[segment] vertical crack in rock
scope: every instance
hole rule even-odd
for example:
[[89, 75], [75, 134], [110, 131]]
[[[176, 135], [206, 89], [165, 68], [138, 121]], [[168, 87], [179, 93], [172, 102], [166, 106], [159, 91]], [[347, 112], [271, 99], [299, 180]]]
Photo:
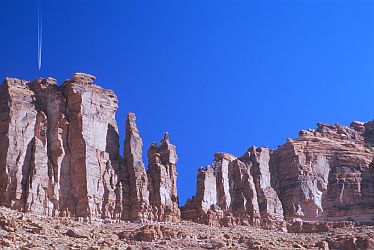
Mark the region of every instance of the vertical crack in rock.
[[1, 145], [1, 164], [0, 168], [1, 174], [1, 196], [2, 204], [19, 210], [24, 211], [26, 204], [26, 197], [25, 190], [23, 190], [26, 186], [31, 165], [30, 161], [35, 133], [35, 128], [37, 113], [34, 103], [35, 99], [34, 94], [29, 88], [26, 81], [10, 78], [6, 78], [1, 88], [1, 94], [2, 99], [1, 104], [1, 137], [4, 138], [4, 144]]
[[244, 224], [259, 225], [261, 220], [259, 206], [257, 198], [257, 192], [251, 172], [251, 166], [244, 163], [238, 159], [236, 159], [230, 163], [231, 182], [232, 192], [234, 196], [232, 207], [233, 215], [241, 220], [238, 224]]
[[212, 166], [208, 166], [204, 169], [200, 168], [198, 173], [197, 192], [195, 196], [187, 201], [186, 205], [182, 209], [182, 218], [210, 225], [218, 225], [231, 226], [239, 224], [242, 225], [260, 225], [261, 220], [259, 207], [257, 199], [257, 192], [251, 170], [251, 166], [232, 155], [225, 153], [216, 153], [214, 159]]
[[[66, 100], [59, 89], [56, 80], [52, 78], [45, 79], [37, 79], [29, 84], [30, 88], [34, 91], [38, 110], [46, 115], [47, 126], [43, 130], [44, 143], [46, 146], [47, 153], [42, 153], [43, 157], [46, 157], [48, 169], [48, 186], [46, 187], [48, 200], [47, 206], [48, 214], [55, 216], [59, 215], [60, 211], [60, 207], [63, 208], [64, 204], [60, 205], [60, 201], [64, 200], [71, 194], [65, 194], [66, 190], [70, 190], [70, 185], [63, 185], [65, 184], [61, 179], [65, 180], [71, 177], [65, 178], [65, 175], [69, 176], [69, 171], [67, 175], [65, 169], [70, 167], [67, 166], [70, 161], [66, 148], [67, 138], [67, 125], [65, 109], [66, 109]], [[64, 178], [60, 178], [62, 174]]]
[[270, 169], [269, 165], [270, 161], [270, 151], [266, 148], [257, 148], [253, 146], [240, 158], [241, 160], [251, 167], [253, 177], [257, 194], [257, 199], [258, 203], [259, 211], [261, 215], [261, 224], [263, 227], [270, 228], [278, 226], [283, 224], [283, 212], [282, 205], [279, 199], [278, 195], [275, 190], [272, 186]]
[[[66, 201], [67, 213], [79, 217], [87, 218], [92, 216], [105, 218], [108, 217], [113, 218], [117, 216], [114, 212], [117, 202], [114, 184], [115, 180], [110, 178], [114, 171], [112, 164], [118, 157], [118, 141], [113, 141], [107, 138], [119, 138], [112, 135], [117, 129], [115, 118], [115, 113], [118, 107], [118, 102], [114, 93], [110, 90], [105, 90], [93, 84], [94, 77], [87, 74], [77, 73], [69, 80], [64, 82], [62, 88], [67, 101], [67, 107], [66, 112], [69, 124], [68, 135], [68, 147], [70, 151], [70, 190], [71, 198]], [[109, 148], [109, 152], [105, 151]]]

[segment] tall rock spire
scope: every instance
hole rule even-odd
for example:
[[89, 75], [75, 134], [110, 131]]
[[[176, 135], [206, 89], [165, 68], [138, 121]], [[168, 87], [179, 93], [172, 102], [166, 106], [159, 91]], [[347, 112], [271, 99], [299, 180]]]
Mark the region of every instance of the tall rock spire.
[[153, 219], [160, 221], [176, 221], [180, 220], [180, 211], [178, 205], [178, 198], [176, 181], [177, 181], [176, 163], [178, 159], [176, 152], [176, 147], [170, 143], [168, 133], [165, 133], [164, 137], [159, 146], [155, 143], [152, 143], [148, 151], [148, 172], [150, 195], [150, 200], [152, 207]]
[[134, 113], [130, 113], [127, 115], [126, 126], [126, 131], [125, 146], [124, 159], [128, 170], [130, 207], [129, 218], [131, 220], [141, 220], [149, 218], [149, 201], [148, 180], [145, 168], [142, 159], [142, 149], [143, 145], [142, 140], [140, 136], [139, 131], [136, 125], [136, 117]]

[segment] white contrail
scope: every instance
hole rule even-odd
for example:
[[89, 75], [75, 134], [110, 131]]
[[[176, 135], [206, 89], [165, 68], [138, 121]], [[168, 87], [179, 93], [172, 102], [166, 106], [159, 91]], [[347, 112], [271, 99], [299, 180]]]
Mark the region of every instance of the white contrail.
[[42, 24], [43, 19], [42, 18], [42, 7], [40, 3], [41, 0], [38, 0], [38, 66], [39, 70], [41, 69], [42, 61], [42, 39], [43, 35]]

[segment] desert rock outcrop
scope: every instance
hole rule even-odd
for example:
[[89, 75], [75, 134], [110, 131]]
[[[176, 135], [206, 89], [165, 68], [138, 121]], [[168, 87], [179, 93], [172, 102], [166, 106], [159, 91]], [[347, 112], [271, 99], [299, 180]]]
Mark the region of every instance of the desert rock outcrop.
[[161, 140], [160, 145], [152, 143], [148, 151], [148, 174], [150, 194], [150, 201], [152, 208], [153, 217], [158, 221], [180, 221], [180, 213], [178, 199], [176, 178], [177, 176], [176, 165], [178, 158], [176, 152], [176, 147], [170, 143], [168, 133], [165, 133], [163, 140]]
[[[374, 121], [365, 123], [354, 121], [349, 126], [333, 125], [318, 123], [316, 129], [301, 130], [298, 138], [288, 139], [286, 143], [274, 150], [263, 147], [251, 147], [240, 157], [225, 153], [215, 153], [212, 165], [198, 170], [196, 195], [189, 199], [183, 207], [179, 208], [176, 165], [178, 160], [175, 146], [171, 143], [167, 132], [159, 144], [153, 142], [147, 151], [148, 167], [143, 162], [143, 144], [134, 113], [129, 113], [126, 119], [126, 131], [123, 156], [121, 156], [118, 129], [115, 117], [119, 102], [113, 91], [104, 89], [94, 84], [95, 77], [79, 72], [59, 86], [54, 78], [48, 78], [25, 81], [7, 77], [0, 88], [0, 136], [2, 140], [0, 147], [0, 204], [15, 210], [49, 216], [78, 217], [84, 220], [99, 219], [118, 219], [137, 222], [154, 221], [179, 222], [183, 219], [214, 226], [250, 226], [303, 232], [324, 230], [345, 220], [374, 223]], [[145, 227], [145, 232], [156, 230]]]
[[[162, 141], [158, 150], [150, 162], [156, 162], [152, 167], [155, 173], [161, 173], [152, 182], [155, 198], [157, 191], [161, 196], [152, 200], [153, 209], [150, 203], [149, 182], [142, 159], [142, 142], [135, 121], [135, 114], [131, 113], [127, 116], [124, 159], [119, 154], [120, 143], [115, 115], [118, 108], [118, 100], [113, 91], [104, 89], [94, 84], [95, 77], [79, 72], [59, 86], [54, 78], [38, 79], [30, 82], [7, 77], [0, 88], [0, 135], [4, 142], [0, 146], [0, 204], [21, 211], [53, 216], [80, 217], [84, 219], [97, 218], [105, 218], [129, 220], [178, 220], [180, 216], [176, 187], [176, 157], [175, 147], [171, 145], [167, 137]], [[157, 155], [160, 155], [160, 167], [157, 167]]]
[[197, 183], [197, 192], [195, 196], [188, 200], [186, 204], [182, 209], [182, 218], [205, 224], [216, 225], [245, 225], [262, 226], [268, 228], [283, 226], [283, 212], [281, 203], [276, 192], [271, 185], [269, 165], [270, 157], [268, 149], [251, 147], [241, 158], [225, 153], [217, 153], [212, 165], [205, 168], [200, 168], [198, 172]]
[[288, 139], [286, 143], [273, 151], [263, 148], [252, 147], [240, 158], [224, 153], [216, 154], [212, 167], [200, 168], [198, 172], [196, 195], [189, 199], [182, 209], [182, 218], [205, 224], [227, 225], [227, 217], [234, 224], [244, 224], [248, 222], [253, 225], [261, 225], [267, 228], [284, 227], [284, 221], [299, 218], [307, 220], [341, 220], [348, 219], [356, 221], [373, 223], [374, 217], [374, 178], [373, 122], [364, 123], [360, 122], [352, 122], [350, 126], [333, 125], [318, 123], [316, 130], [303, 130], [299, 132], [299, 137], [295, 139]]
[[374, 214], [373, 186], [372, 163], [374, 153], [365, 146], [365, 125], [355, 122], [349, 127], [338, 125], [331, 125], [319, 123], [316, 130], [300, 131], [299, 138], [289, 141], [274, 151], [272, 162], [274, 171], [274, 181], [277, 185], [279, 196], [282, 202], [286, 217], [297, 217], [315, 219], [321, 217], [335, 218], [349, 216], [351, 217]]
[[136, 117], [134, 113], [129, 113], [127, 117], [126, 124], [126, 133], [125, 146], [124, 161], [127, 167], [129, 182], [130, 220], [140, 220], [147, 219], [150, 215], [148, 180], [144, 164], [142, 158], [143, 143], [136, 125]]

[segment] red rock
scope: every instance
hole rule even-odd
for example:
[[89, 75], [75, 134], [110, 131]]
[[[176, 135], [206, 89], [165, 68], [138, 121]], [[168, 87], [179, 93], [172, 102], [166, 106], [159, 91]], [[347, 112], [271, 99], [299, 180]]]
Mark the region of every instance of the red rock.
[[372, 214], [373, 198], [369, 194], [373, 187], [373, 180], [370, 165], [374, 154], [364, 147], [363, 129], [356, 121], [352, 128], [339, 125], [318, 124], [318, 128], [314, 131], [300, 133], [300, 137], [285, 144], [277, 149], [272, 156], [272, 160], [274, 172], [273, 178], [278, 187], [278, 191], [287, 217], [315, 218], [323, 216], [333, 217], [358, 216]]
[[180, 221], [180, 213], [178, 201], [177, 186], [177, 180], [176, 163], [178, 159], [176, 152], [176, 147], [170, 143], [168, 133], [165, 133], [165, 135], [159, 146], [155, 143], [152, 144], [148, 151], [148, 175], [150, 195], [150, 203], [152, 207], [153, 219], [159, 221]]
[[271, 228], [272, 227], [283, 226], [283, 208], [277, 193], [272, 186], [271, 179], [271, 175], [269, 167], [270, 159], [270, 151], [266, 148], [261, 148], [251, 147], [240, 159], [252, 168], [252, 173], [256, 189], [258, 205], [260, 213], [262, 226]]
[[0, 166], [0, 173], [1, 179], [0, 190], [1, 204], [23, 211], [27, 211], [54, 216], [59, 215], [85, 217], [115, 217], [113, 211], [117, 201], [113, 186], [117, 185], [113, 166], [119, 158], [118, 150], [119, 146], [116, 121], [114, 116], [118, 105], [117, 99], [112, 91], [105, 90], [93, 84], [94, 77], [84, 74], [75, 74], [72, 79], [64, 82], [63, 86], [59, 88], [55, 80], [51, 78], [37, 80], [30, 82], [7, 78], [2, 87], [0, 93], [3, 98], [0, 105], [3, 111], [1, 115], [0, 134], [7, 140], [0, 148], [1, 161]]
[[182, 209], [182, 218], [188, 220], [211, 225], [217, 225], [232, 226], [237, 224], [248, 225], [258, 225], [260, 222], [260, 214], [257, 199], [257, 194], [250, 167], [239, 159], [229, 154], [223, 153], [216, 153], [212, 167], [202, 168], [199, 169], [197, 184], [197, 192], [195, 196], [188, 200], [186, 204]]
[[143, 144], [139, 134], [136, 124], [136, 117], [134, 113], [129, 113], [127, 117], [126, 124], [126, 132], [124, 160], [127, 167], [129, 182], [129, 189], [130, 209], [129, 216], [130, 220], [141, 220], [150, 218], [150, 207], [149, 200], [148, 179], [144, 165], [142, 159], [142, 148]]
[[[224, 226], [247, 225], [262, 226], [268, 229], [283, 229], [287, 219], [289, 230], [303, 232], [320, 232], [331, 228], [350, 226], [344, 220], [359, 221], [363, 223], [373, 222], [374, 212], [374, 121], [365, 123], [356, 121], [347, 126], [318, 123], [316, 130], [300, 130], [298, 138], [288, 139], [286, 143], [273, 151], [263, 148], [252, 147], [240, 158], [227, 153], [216, 153], [212, 165], [198, 170], [196, 195], [188, 200], [181, 213], [178, 204], [176, 163], [178, 159], [175, 146], [171, 144], [167, 133], [159, 145], [153, 143], [148, 151], [148, 171], [146, 172], [142, 159], [142, 140], [137, 127], [135, 114], [131, 113], [127, 116], [124, 158], [119, 155], [119, 136], [115, 116], [118, 106], [118, 101], [113, 91], [104, 89], [94, 84], [95, 77], [87, 74], [77, 73], [60, 87], [53, 78], [39, 79], [30, 82], [7, 77], [0, 89], [0, 135], [3, 140], [0, 146], [0, 205], [21, 211], [51, 216], [64, 216], [142, 221], [148, 220], [177, 222], [182, 218], [209, 225]], [[292, 218], [300, 218], [300, 222], [290, 223]]]
[[[66, 101], [66, 113], [69, 124], [69, 129], [67, 141], [71, 156], [70, 161], [66, 175], [70, 174], [70, 197], [66, 197], [65, 207], [61, 208], [67, 210], [68, 214], [79, 217], [114, 217], [113, 211], [116, 205], [116, 201], [114, 189], [116, 182], [114, 178], [112, 183], [107, 183], [110, 178], [106, 177], [114, 172], [111, 160], [117, 158], [119, 145], [118, 140], [117, 125], [115, 119], [115, 113], [118, 107], [118, 102], [114, 93], [110, 90], [105, 90], [93, 84], [94, 77], [86, 74], [78, 73], [69, 80], [64, 82], [62, 88]], [[111, 141], [114, 137], [116, 141]], [[64, 175], [64, 179], [69, 177]]]
[[35, 94], [30, 88], [26, 81], [10, 78], [6, 78], [1, 88], [0, 93], [1, 100], [0, 107], [1, 110], [0, 135], [3, 141], [0, 147], [0, 196], [1, 204], [25, 212], [31, 209], [42, 213], [49, 214], [47, 206], [51, 201], [48, 196], [49, 182], [50, 177], [48, 169], [48, 163], [46, 139], [46, 129], [47, 123], [45, 114], [36, 107], [35, 102]]

